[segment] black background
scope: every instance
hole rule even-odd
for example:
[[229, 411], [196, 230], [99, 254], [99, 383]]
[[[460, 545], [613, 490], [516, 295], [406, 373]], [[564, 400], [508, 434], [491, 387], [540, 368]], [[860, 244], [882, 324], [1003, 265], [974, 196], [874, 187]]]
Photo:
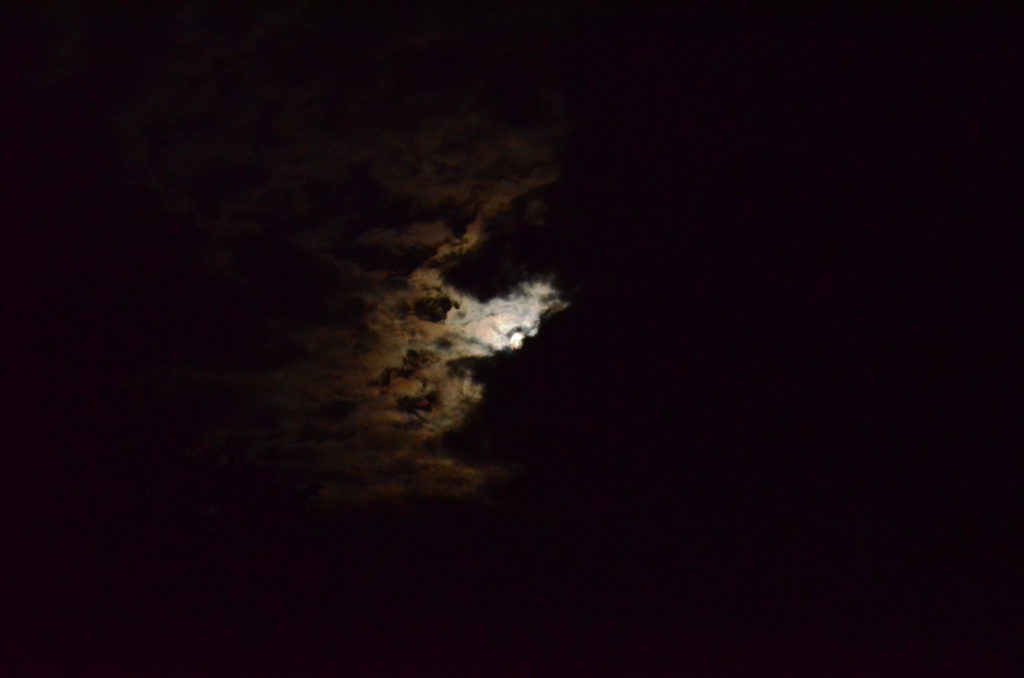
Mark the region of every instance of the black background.
[[[134, 675], [351, 672], [361, 675], [1013, 675], [1019, 646], [1022, 491], [1015, 321], [1020, 301], [1014, 233], [1020, 222], [1020, 40], [1014, 16], [773, 16], [739, 20], [609, 10], [565, 15], [554, 51], [570, 129], [561, 179], [551, 197], [550, 235], [518, 252], [576, 288], [572, 306], [515, 355], [488, 368], [488, 395], [473, 433], [486, 435], [493, 458], [518, 465], [523, 473], [492, 502], [413, 502], [319, 514], [271, 471], [184, 461], [174, 436], [216, 414], [218, 393], [155, 413], [112, 396], [121, 379], [156, 354], [218, 364], [238, 359], [249, 321], [266, 305], [239, 306], [199, 273], [187, 227], [162, 214], [145, 190], [132, 185], [110, 152], [111, 116], [164, 35], [160, 14], [84, 13], [77, 17], [90, 44], [59, 88], [32, 79], [50, 53], [52, 18], [33, 14], [7, 43], [18, 96], [6, 103], [5, 182], [12, 193], [4, 251], [8, 388], [5, 469], [7, 658], [45, 674]], [[167, 433], [142, 460], [117, 454], [127, 421], [138, 416], [166, 420]], [[212, 496], [223, 513], [214, 522], [202, 512]]]

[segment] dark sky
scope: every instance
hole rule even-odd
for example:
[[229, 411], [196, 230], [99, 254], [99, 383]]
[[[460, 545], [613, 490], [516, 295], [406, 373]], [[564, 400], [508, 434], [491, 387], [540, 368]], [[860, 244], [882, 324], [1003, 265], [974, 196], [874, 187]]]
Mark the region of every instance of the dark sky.
[[[1019, 436], [1018, 231], [1022, 200], [1018, 15], [776, 15], [726, 21], [710, 15], [552, 9], [340, 12], [312, 3], [290, 12], [54, 10], [19, 15], [4, 40], [9, 93], [3, 106], [5, 360], [3, 658], [20, 675], [39, 675], [1012, 676], [1020, 669], [1023, 469]], [[570, 302], [516, 352], [465, 362], [487, 395], [435, 450], [365, 455], [377, 421], [353, 419], [370, 396], [343, 384], [382, 340], [370, 322], [378, 294], [400, 295], [430, 252], [367, 245], [366, 235], [399, 223], [442, 223], [458, 238], [478, 218], [487, 222], [488, 242], [446, 273], [455, 289], [488, 300], [532, 274], [552, 279]], [[411, 421], [440, 406], [427, 397], [397, 401]], [[438, 299], [407, 310], [401, 322], [434, 322]], [[473, 485], [479, 468], [505, 468], [505, 479]], [[389, 272], [372, 282], [355, 268]]]

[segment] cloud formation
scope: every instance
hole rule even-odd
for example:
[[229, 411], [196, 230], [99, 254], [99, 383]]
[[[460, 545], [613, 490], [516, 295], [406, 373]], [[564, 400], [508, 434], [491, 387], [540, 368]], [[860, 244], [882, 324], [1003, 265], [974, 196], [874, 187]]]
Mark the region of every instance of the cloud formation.
[[[537, 333], [545, 316], [567, 307], [551, 279], [523, 270], [515, 284], [487, 300], [451, 283], [445, 274], [484, 247], [500, 222], [503, 239], [513, 230], [542, 228], [539, 218], [520, 223], [508, 216], [526, 199], [533, 215], [543, 212], [541, 191], [558, 180], [557, 152], [563, 132], [556, 95], [532, 74], [526, 80], [537, 91], [516, 90], [543, 113], [527, 124], [495, 109], [487, 92], [510, 84], [499, 80], [453, 90], [403, 84], [422, 61], [460, 49], [473, 50], [479, 62], [508, 52], [507, 46], [458, 36], [411, 36], [397, 33], [337, 57], [360, 73], [354, 85], [337, 66], [319, 64], [308, 72], [282, 74], [267, 56], [289, 47], [287, 31], [272, 22], [251, 26], [238, 41], [207, 41], [187, 32], [179, 53], [159, 67], [158, 87], [142, 96], [124, 123], [127, 156], [173, 209], [209, 233], [206, 264], [223, 276], [271, 294], [297, 286], [284, 278], [315, 270], [327, 289], [309, 314], [289, 314], [289, 303], [307, 305], [307, 298], [286, 297], [280, 309], [261, 318], [263, 328], [302, 350], [284, 363], [258, 369], [208, 371], [205, 378], [227, 384], [240, 394], [238, 406], [207, 434], [205, 445], [217, 448], [242, 439], [245, 459], [286, 469], [320, 482], [323, 498], [349, 501], [414, 494], [468, 496], [508, 473], [501, 465], [474, 465], [443, 448], [445, 435], [460, 429], [485, 393], [468, 365], [500, 352], [515, 351]], [[248, 242], [260, 242], [260, 267], [247, 266]], [[281, 268], [283, 254], [305, 264]], [[327, 52], [335, 45], [324, 35]]]

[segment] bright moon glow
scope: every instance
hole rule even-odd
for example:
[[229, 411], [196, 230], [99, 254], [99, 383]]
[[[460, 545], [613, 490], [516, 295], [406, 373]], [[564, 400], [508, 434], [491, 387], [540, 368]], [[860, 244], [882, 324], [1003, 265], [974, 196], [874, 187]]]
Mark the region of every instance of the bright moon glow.
[[458, 295], [458, 307], [449, 311], [445, 324], [450, 330], [454, 330], [460, 339], [469, 343], [471, 355], [488, 355], [499, 351], [520, 348], [525, 338], [536, 336], [543, 316], [564, 309], [566, 305], [552, 285], [546, 281], [536, 280], [522, 283], [507, 295], [482, 302], [468, 295]]
[[[372, 443], [380, 455], [388, 452], [377, 445], [393, 446], [401, 452], [413, 445], [436, 446], [444, 434], [461, 428], [470, 412], [480, 403], [485, 388], [464, 366], [467, 359], [485, 358], [521, 348], [527, 338], [536, 336], [544, 318], [569, 306], [549, 280], [541, 278], [521, 282], [503, 295], [483, 301], [446, 283], [436, 268], [422, 268], [409, 278], [416, 285], [388, 293], [391, 298], [377, 305], [367, 322], [380, 338], [373, 351], [364, 354], [360, 364], [368, 371], [360, 373], [346, 370], [344, 375], [367, 385], [361, 406], [346, 422], [376, 437]], [[406, 311], [417, 299], [444, 298], [452, 304], [442, 319], [427, 319]]]

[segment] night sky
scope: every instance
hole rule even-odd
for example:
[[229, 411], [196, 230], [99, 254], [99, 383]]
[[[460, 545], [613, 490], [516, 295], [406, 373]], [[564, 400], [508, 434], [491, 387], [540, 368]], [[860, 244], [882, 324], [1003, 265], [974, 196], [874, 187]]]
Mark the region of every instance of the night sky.
[[1021, 16], [1012, 14], [765, 14], [752, 17], [544, 5], [340, 10], [331, 3], [310, 2], [244, 12], [195, 3], [144, 11], [74, 2], [5, 19], [3, 130], [3, 407], [0, 667], [5, 675], [160, 676], [1014, 676], [1022, 669], [1024, 489], [1018, 332], [1022, 164]]

